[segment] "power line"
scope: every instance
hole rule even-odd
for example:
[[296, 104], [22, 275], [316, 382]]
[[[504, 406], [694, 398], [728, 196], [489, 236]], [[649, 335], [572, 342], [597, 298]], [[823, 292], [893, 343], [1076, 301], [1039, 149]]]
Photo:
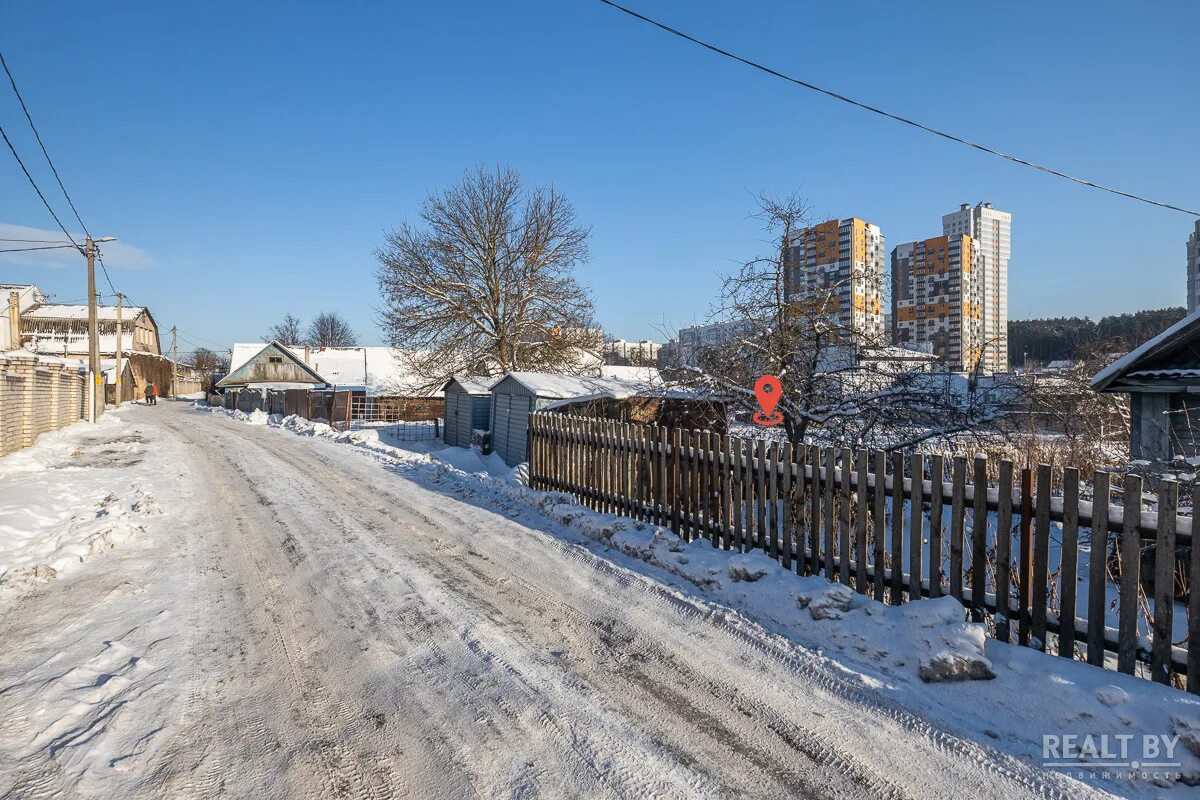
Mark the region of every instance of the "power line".
[[91, 234], [82, 220], [70, 196], [65, 187], [51, 158], [21, 94], [16, 84], [15, 79], [0, 51], [0, 63], [9, 79], [12, 88], [17, 98], [41, 149], [61, 190], [77, 220], [87, 236], [91, 239]]
[[59, 249], [69, 248], [72, 249], [76, 249], [77, 245], [65, 244], [60, 245], [38, 246], [32, 247], [16, 248], [0, 249], [0, 253], [37, 251]]
[[0, 126], [0, 137], [2, 137], [30, 183], [33, 187], [45, 206], [60, 228], [75, 247], [82, 252], [82, 249], [67, 230], [48, 202], [44, 195], [17, 152], [2, 126]]
[[793, 77], [694, 37], [610, 0], [598, 1], [659, 29], [723, 56], [773, 76], [862, 109], [988, 154], [1085, 186], [1159, 207], [1181, 212], [1200, 218], [1200, 212], [1145, 197], [1070, 175], [1053, 168], [1000, 151], [879, 108], [797, 78]]
[[32, 243], [49, 244], [60, 244], [58, 243], [67, 244], [59, 240], [27, 239], [15, 238], [0, 238], [0, 242]]
[[105, 278], [113, 294], [117, 294], [116, 290], [107, 271], [100, 248], [94, 246], [94, 250]]

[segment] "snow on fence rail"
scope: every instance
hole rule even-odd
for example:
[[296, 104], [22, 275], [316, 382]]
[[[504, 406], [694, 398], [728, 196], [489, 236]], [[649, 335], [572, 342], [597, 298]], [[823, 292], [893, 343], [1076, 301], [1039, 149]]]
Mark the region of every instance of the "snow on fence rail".
[[[1124, 506], [1110, 505], [1111, 475], [1095, 474], [1093, 502], [1080, 501], [1078, 470], [1065, 468], [1063, 497], [1051, 496], [1051, 466], [1015, 470], [1012, 461], [1000, 461], [998, 485], [988, 486], [987, 459], [802, 446], [712, 433], [538, 412], [529, 418], [529, 486], [571, 494], [588, 507], [662, 525], [689, 542], [700, 536], [727, 550], [761, 549], [802, 575], [821, 574], [891, 604], [948, 594], [958, 599], [998, 639], [1010, 642], [1015, 622], [1017, 643], [1045, 651], [1052, 644], [1059, 655], [1181, 686], [1200, 695], [1200, 548], [1191, 547], [1191, 518], [1178, 516], [1179, 486], [1170, 480], [1160, 483], [1156, 513], [1142, 511], [1142, 479], [1132, 475], [1124, 477]], [[1146, 635], [1139, 635], [1139, 610], [1147, 616]], [[1113, 545], [1114, 578], [1106, 566]], [[1082, 605], [1078, 584], [1087, 580]], [[1101, 557], [1092, 569], [1092, 550]], [[1184, 589], [1176, 596], [1177, 577]]]

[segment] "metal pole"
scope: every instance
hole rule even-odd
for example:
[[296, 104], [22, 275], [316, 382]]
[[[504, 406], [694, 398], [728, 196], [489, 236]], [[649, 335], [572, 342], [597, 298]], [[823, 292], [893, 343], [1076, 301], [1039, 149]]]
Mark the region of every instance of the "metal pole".
[[95, 423], [104, 411], [103, 378], [99, 365], [98, 334], [98, 315], [94, 265], [95, 261], [95, 244], [90, 236], [85, 239], [84, 248], [87, 262], [88, 302], [89, 370], [91, 387], [91, 421]]
[[177, 376], [178, 372], [177, 346], [176, 335], [176, 325], [171, 328], [172, 338], [172, 377], [171, 396], [174, 400], [177, 393], [176, 388], [178, 380]]
[[116, 297], [117, 304], [116, 307], [116, 334], [115, 357], [115, 404], [119, 406], [123, 402], [122, 393], [122, 311], [123, 294], [117, 292]]

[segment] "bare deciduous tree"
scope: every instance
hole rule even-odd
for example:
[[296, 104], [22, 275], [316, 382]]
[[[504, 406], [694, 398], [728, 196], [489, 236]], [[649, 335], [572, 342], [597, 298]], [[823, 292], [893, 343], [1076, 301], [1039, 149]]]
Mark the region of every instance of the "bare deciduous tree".
[[205, 374], [212, 374], [228, 370], [229, 364], [229, 358], [210, 349], [201, 347], [192, 352], [191, 364], [195, 369]]
[[783, 385], [779, 407], [788, 439], [797, 444], [811, 437], [827, 443], [885, 448], [912, 446], [932, 440], [947, 441], [982, 429], [997, 418], [997, 402], [972, 391], [974, 384], [964, 376], [930, 372], [916, 352], [910, 364], [898, 356], [908, 351], [888, 349], [883, 325], [840, 322], [837, 312], [845, 301], [842, 283], [835, 281], [799, 292], [789, 286], [790, 252], [798, 234], [810, 225], [805, 203], [794, 196], [783, 199], [761, 198], [759, 213], [774, 246], [771, 254], [747, 262], [725, 279], [712, 318], [725, 326], [718, 342], [694, 355], [691, 364], [680, 371], [681, 380], [724, 401], [732, 412], [746, 419], [759, 405], [752, 390], [759, 375], [774, 374]]
[[301, 320], [288, 312], [282, 321], [272, 326], [263, 338], [268, 341], [277, 341], [285, 345], [298, 345], [303, 343], [304, 339]]
[[434, 385], [456, 374], [494, 374], [518, 370], [578, 372], [584, 368], [580, 350], [594, 351], [600, 343], [592, 327], [592, 305], [588, 292], [575, 280], [574, 268], [586, 260], [589, 229], [578, 224], [572, 204], [553, 187], [525, 189], [518, 173], [505, 167], [490, 170], [480, 167], [467, 172], [458, 185], [427, 197], [420, 212], [421, 224], [406, 223], [387, 236], [384, 246], [376, 253], [380, 266], [377, 277], [383, 298], [382, 323], [388, 342], [405, 353], [411, 369]]
[[335, 312], [323, 312], [313, 319], [308, 328], [304, 343], [312, 347], [341, 348], [357, 346], [357, 339], [349, 324]]

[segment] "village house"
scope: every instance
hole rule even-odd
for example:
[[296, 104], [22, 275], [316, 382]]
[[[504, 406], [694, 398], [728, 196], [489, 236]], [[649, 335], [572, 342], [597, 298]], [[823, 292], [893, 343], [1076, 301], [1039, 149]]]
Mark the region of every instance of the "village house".
[[1119, 359], [1093, 377], [1092, 388], [1099, 392], [1126, 393], [1130, 398], [1130, 459], [1144, 461], [1158, 468], [1173, 464], [1179, 458], [1188, 459], [1200, 456], [1200, 308], [1180, 321]]

